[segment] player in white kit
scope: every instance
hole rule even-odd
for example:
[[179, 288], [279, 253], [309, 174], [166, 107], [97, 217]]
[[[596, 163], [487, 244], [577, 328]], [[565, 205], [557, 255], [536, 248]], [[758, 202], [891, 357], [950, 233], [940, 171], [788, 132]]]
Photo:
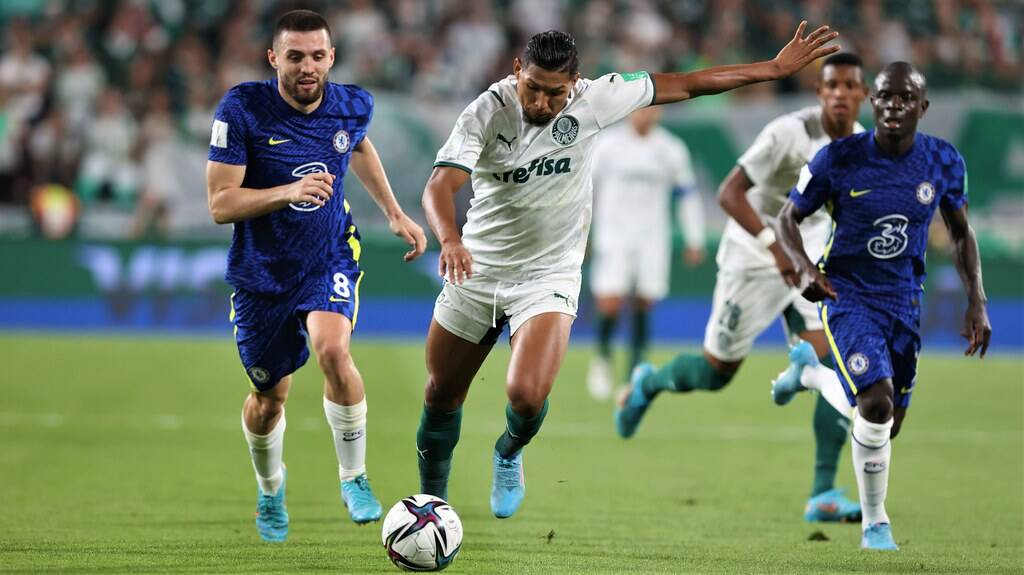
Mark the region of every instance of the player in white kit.
[[[800, 171], [819, 149], [836, 139], [864, 130], [856, 120], [860, 104], [867, 95], [860, 58], [848, 52], [827, 57], [818, 76], [817, 93], [820, 104], [787, 114], [767, 124], [724, 181], [719, 192], [719, 204], [730, 215], [716, 256], [718, 271], [711, 315], [706, 327], [703, 354], [681, 354], [658, 370], [644, 363], [635, 370], [629, 387], [622, 395], [616, 421], [619, 435], [631, 438], [654, 397], [662, 391], [720, 390], [731, 381], [752, 347], [754, 340], [780, 316], [794, 345], [790, 353], [791, 366], [773, 383], [773, 396], [777, 404], [786, 404], [798, 390], [815, 389], [820, 392], [814, 414], [816, 457], [814, 484], [804, 515], [808, 521], [860, 521], [860, 506], [833, 487], [839, 457], [848, 432], [851, 409], [832, 367], [830, 351], [816, 307], [785, 282], [782, 275], [793, 272], [793, 265], [777, 244], [771, 223], [799, 178]], [[831, 217], [823, 210], [803, 220], [801, 231], [805, 247], [812, 258], [821, 257], [831, 234]]]
[[633, 368], [644, 360], [649, 336], [649, 316], [651, 307], [668, 293], [672, 246], [671, 205], [675, 199], [677, 220], [685, 238], [684, 261], [691, 266], [700, 264], [705, 257], [703, 207], [688, 149], [683, 141], [659, 125], [661, 106], [651, 106], [633, 112], [627, 120], [601, 133], [594, 152], [595, 164], [593, 173], [594, 221], [591, 243], [590, 283], [597, 310], [595, 320], [597, 354], [592, 358], [587, 378], [587, 388], [593, 399], [604, 400], [611, 396], [613, 385], [611, 345], [622, 303], [629, 299], [631, 308], [630, 353], [626, 381]]
[[[417, 444], [421, 491], [445, 499], [452, 456], [460, 431], [461, 409], [472, 380], [506, 323], [510, 327], [512, 355], [507, 374], [506, 430], [497, 441], [493, 457], [492, 513], [499, 518], [512, 516], [525, 494], [521, 449], [536, 435], [547, 412], [547, 400], [566, 350], [581, 284], [581, 269], [591, 216], [591, 181], [594, 135], [639, 108], [682, 100], [788, 76], [814, 60], [839, 48], [825, 45], [838, 34], [823, 26], [805, 37], [803, 21], [789, 44], [771, 61], [718, 67], [692, 73], [649, 74], [645, 72], [605, 75], [593, 81], [579, 78], [576, 44], [570, 35], [552, 30], [532, 36], [522, 56], [513, 60], [513, 75], [493, 84], [464, 110], [440, 152], [422, 198], [427, 220], [441, 245], [439, 273], [447, 280], [437, 300], [426, 344], [427, 382]], [[462, 232], [456, 227], [454, 195], [470, 177], [474, 194]]]

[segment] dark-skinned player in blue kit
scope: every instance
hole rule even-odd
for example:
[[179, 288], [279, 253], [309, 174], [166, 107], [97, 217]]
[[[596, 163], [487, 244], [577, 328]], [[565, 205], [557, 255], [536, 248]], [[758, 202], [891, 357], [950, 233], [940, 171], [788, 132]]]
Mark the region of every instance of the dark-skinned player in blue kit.
[[[896, 437], [904, 420], [916, 382], [916, 369], [920, 347], [919, 322], [925, 272], [925, 256], [929, 225], [937, 208], [941, 213], [954, 244], [954, 261], [969, 298], [963, 333], [969, 343], [965, 354], [985, 356], [991, 335], [977, 242], [967, 217], [967, 170], [962, 156], [949, 142], [917, 132], [917, 123], [929, 107], [925, 77], [906, 61], [888, 64], [876, 78], [871, 98], [876, 128], [839, 140], [823, 148], [808, 164], [779, 214], [779, 239], [794, 267], [781, 270], [789, 285], [800, 287], [806, 299], [819, 302], [820, 315], [834, 359], [837, 373], [856, 412], [852, 428], [852, 453], [862, 509], [862, 548], [881, 550], [898, 550], [885, 508], [892, 438]], [[819, 265], [814, 265], [805, 253], [798, 226], [801, 220], [826, 205], [834, 222], [833, 237]]]
[[359, 316], [360, 239], [344, 194], [343, 177], [350, 166], [387, 218], [392, 231], [411, 245], [405, 261], [418, 257], [425, 248], [425, 233], [398, 206], [373, 143], [365, 136], [373, 113], [373, 97], [359, 86], [331, 83], [327, 77], [335, 57], [326, 20], [312, 11], [296, 10], [283, 15], [276, 25], [267, 60], [277, 72], [275, 79], [236, 85], [223, 98], [215, 114], [207, 168], [209, 208], [216, 223], [233, 223], [234, 235], [228, 257], [227, 280], [234, 288], [231, 316], [242, 364], [254, 388], [243, 404], [242, 425], [258, 483], [256, 527], [264, 541], [283, 541], [288, 534], [283, 457], [284, 407], [291, 383], [291, 375], [308, 360], [307, 339], [325, 376], [323, 406], [334, 441], [339, 468], [341, 498], [355, 524], [379, 520], [382, 510], [368, 483], [365, 467], [367, 409], [363, 382], [349, 351], [351, 337]]

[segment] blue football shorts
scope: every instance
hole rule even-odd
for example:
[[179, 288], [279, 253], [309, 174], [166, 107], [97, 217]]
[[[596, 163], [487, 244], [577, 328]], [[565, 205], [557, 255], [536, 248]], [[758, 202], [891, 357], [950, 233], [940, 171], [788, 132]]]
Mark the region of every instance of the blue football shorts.
[[297, 370], [308, 360], [306, 317], [310, 311], [325, 311], [339, 313], [350, 319], [354, 329], [358, 320], [359, 304], [359, 287], [363, 274], [356, 261], [348, 259], [310, 271], [293, 289], [282, 294], [266, 295], [238, 288], [231, 296], [231, 320], [234, 325], [236, 343], [244, 369], [252, 384], [259, 391], [269, 390], [279, 381]]

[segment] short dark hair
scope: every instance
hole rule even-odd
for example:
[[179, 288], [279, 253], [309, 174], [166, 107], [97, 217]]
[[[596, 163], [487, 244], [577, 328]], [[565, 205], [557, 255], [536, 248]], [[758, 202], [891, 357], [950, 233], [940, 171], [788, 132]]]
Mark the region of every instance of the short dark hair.
[[840, 52], [827, 57], [822, 64], [822, 68], [829, 66], [852, 66], [860, 68], [863, 68], [863, 61], [857, 54], [850, 52]]
[[327, 21], [319, 14], [310, 10], [299, 9], [290, 11], [281, 16], [276, 22], [272, 39], [275, 41], [284, 31], [305, 32], [321, 30], [326, 30], [329, 38], [331, 35], [331, 31]]
[[571, 35], [560, 31], [550, 30], [535, 35], [530, 38], [523, 53], [522, 62], [523, 67], [533, 64], [548, 71], [563, 72], [573, 75], [577, 73], [579, 65], [578, 55], [575, 41]]

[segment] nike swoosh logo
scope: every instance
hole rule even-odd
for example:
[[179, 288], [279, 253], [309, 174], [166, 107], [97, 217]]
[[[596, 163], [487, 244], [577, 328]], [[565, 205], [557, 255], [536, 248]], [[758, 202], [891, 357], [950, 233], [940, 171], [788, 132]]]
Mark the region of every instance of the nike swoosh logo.
[[856, 198], [857, 197], [868, 194], [873, 190], [869, 189], [857, 191], [856, 191], [852, 188], [850, 191], [850, 197]]
[[291, 141], [291, 139], [281, 139], [279, 140], [272, 137], [268, 140], [269, 145], [273, 146], [281, 144], [287, 142]]
[[332, 302], [347, 302], [351, 301], [349, 299], [339, 298], [334, 296], [330, 296], [329, 301]]

